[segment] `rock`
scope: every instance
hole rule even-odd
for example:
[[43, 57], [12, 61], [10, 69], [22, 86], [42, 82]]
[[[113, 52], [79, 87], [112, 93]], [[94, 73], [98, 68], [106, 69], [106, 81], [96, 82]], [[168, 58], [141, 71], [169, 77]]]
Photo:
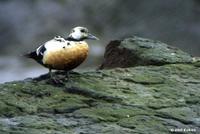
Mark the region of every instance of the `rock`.
[[70, 73], [72, 82], [66, 82], [65, 73], [57, 72], [57, 78], [62, 76], [65, 84], [62, 86], [48, 84], [48, 77], [45, 75], [31, 81], [19, 81], [2, 84], [0, 86], [0, 133], [15, 133], [24, 134], [28, 133], [35, 134], [43, 134], [56, 133], [60, 134], [73, 133], [87, 133], [91, 134], [100, 133], [145, 133], [149, 132], [154, 133], [170, 133], [170, 129], [181, 128], [191, 128], [197, 131], [200, 126], [200, 120], [199, 116], [200, 112], [200, 68], [193, 65], [185, 64], [175, 64], [171, 65], [134, 67], [122, 69], [118, 68], [109, 70], [95, 71], [90, 71], [83, 73]]
[[[178, 129], [184, 129], [189, 133], [199, 133], [200, 123], [200, 69], [199, 62], [194, 62], [190, 63], [190, 56], [177, 49], [177, 53], [182, 53], [182, 58], [177, 58], [177, 60], [186, 62], [180, 63], [174, 61], [174, 64], [156, 64], [156, 66], [141, 66], [125, 68], [115, 68], [107, 70], [89, 71], [83, 73], [75, 72], [70, 73], [71, 81], [68, 81], [64, 72], [55, 72], [54, 75], [64, 83], [59, 84], [52, 83], [47, 74], [39, 77], [22, 81], [16, 81], [5, 83], [0, 85], [0, 134], [76, 134], [131, 134], [136, 133], [145, 134], [150, 133], [154, 134], [167, 133], [171, 133]], [[147, 47], [155, 45], [147, 42]]]
[[131, 38], [127, 38], [123, 40], [118, 40], [112, 41], [107, 45], [105, 54], [104, 55], [104, 61], [102, 65], [101, 64], [100, 69], [109, 68], [120, 67], [124, 68], [125, 67], [130, 67], [142, 65], [162, 65], [166, 64], [183, 63], [191, 63], [193, 60], [191, 56], [177, 48], [168, 45], [159, 41], [156, 41], [148, 39], [137, 37], [135, 36]]

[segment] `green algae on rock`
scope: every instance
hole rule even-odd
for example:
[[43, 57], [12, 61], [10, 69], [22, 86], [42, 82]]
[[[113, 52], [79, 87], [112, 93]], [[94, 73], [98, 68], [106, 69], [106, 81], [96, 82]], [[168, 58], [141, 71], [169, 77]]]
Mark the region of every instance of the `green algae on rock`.
[[100, 67], [100, 69], [108, 68], [121, 67], [130, 67], [142, 65], [160, 65], [178, 63], [191, 63], [193, 60], [192, 56], [184, 52], [177, 48], [173, 47], [161, 42], [134, 36], [135, 37], [127, 38], [122, 40], [118, 40], [112, 41], [107, 45], [106, 50], [104, 56], [104, 61]]
[[[48, 84], [48, 77], [39, 78], [28, 81], [22, 81], [6, 83], [0, 85], [0, 133], [11, 133], [9, 132], [23, 134], [29, 131], [33, 134], [41, 133], [45, 134], [52, 133], [57, 133], [61, 134], [70, 133], [114, 133], [118, 131], [122, 133], [170, 133], [170, 129], [175, 128], [192, 128], [198, 131], [200, 126], [199, 118], [200, 104], [200, 68], [193, 65], [185, 64], [170, 64], [172, 65], [154, 66], [147, 66], [127, 68], [123, 69], [119, 68], [107, 70], [95, 71], [90, 71], [83, 73], [70, 73], [73, 83], [65, 81], [65, 85], [59, 86]], [[64, 78], [65, 73], [59, 72], [58, 77], [63, 76]]]
[[[120, 42], [114, 42], [116, 46], [107, 50], [103, 68], [113, 68], [106, 70], [89, 71], [80, 73], [70, 72], [71, 81], [68, 81], [65, 72], [55, 72], [56, 77], [64, 82], [62, 85], [53, 84], [49, 79], [48, 74], [32, 79], [28, 79], [21, 81], [16, 81], [0, 84], [0, 134], [119, 134], [131, 134], [135, 133], [146, 134], [168, 134], [173, 130], [178, 128], [183, 129], [193, 130], [193, 133], [200, 133], [200, 71], [199, 61], [195, 61], [189, 54], [185, 53], [178, 49], [172, 48], [167, 45], [160, 42], [135, 37], [126, 39]], [[125, 68], [114, 68], [116, 67], [127, 67]], [[109, 58], [109, 53], [113, 54]]]

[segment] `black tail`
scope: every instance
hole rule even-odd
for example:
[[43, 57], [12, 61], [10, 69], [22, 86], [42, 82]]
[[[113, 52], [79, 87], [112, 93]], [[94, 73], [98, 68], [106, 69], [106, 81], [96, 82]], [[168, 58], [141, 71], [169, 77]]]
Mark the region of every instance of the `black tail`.
[[35, 51], [28, 53], [23, 55], [24, 57], [33, 59], [39, 63], [43, 65], [42, 60], [42, 55], [37, 55]]
[[38, 57], [35, 51], [33, 52], [32, 52], [22, 55], [27, 58], [37, 59]]

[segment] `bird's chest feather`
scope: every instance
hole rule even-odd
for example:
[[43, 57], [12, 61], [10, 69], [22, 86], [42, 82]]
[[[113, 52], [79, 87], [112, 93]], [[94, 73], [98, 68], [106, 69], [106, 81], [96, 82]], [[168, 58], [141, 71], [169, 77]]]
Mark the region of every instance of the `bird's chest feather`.
[[43, 59], [43, 64], [44, 64], [49, 67], [53, 69], [64, 70], [70, 70], [76, 67], [82, 63], [87, 57], [88, 53], [88, 46], [86, 42], [67, 42], [65, 43], [57, 44], [57, 47], [56, 45], [48, 47], [47, 45], [47, 50], [44, 54]]

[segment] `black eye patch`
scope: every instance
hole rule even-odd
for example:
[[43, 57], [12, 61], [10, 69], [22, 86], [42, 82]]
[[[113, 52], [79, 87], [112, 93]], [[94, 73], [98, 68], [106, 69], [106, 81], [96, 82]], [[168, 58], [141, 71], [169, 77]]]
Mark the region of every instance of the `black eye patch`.
[[84, 29], [79, 30], [83, 33], [86, 32]]

